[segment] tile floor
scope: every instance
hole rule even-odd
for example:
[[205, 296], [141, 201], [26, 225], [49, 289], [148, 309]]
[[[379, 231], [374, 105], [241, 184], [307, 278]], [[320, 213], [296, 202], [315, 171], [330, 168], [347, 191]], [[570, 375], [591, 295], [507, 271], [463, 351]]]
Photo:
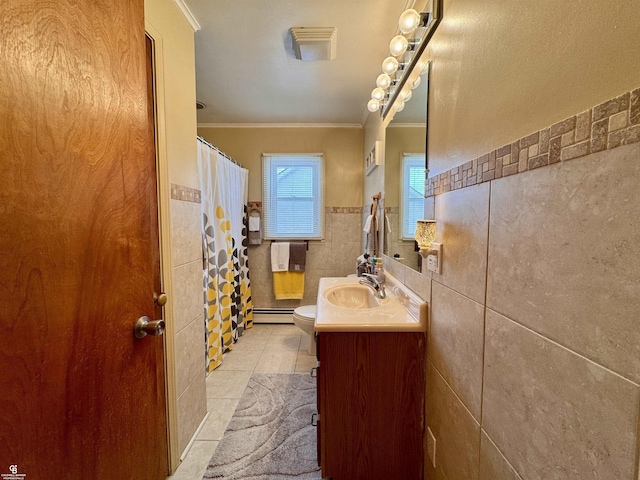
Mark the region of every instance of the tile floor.
[[317, 364], [315, 356], [308, 356], [309, 336], [293, 324], [255, 324], [252, 329], [247, 330], [229, 354], [225, 355], [223, 364], [208, 376], [206, 381], [207, 393], [207, 404], [209, 416], [186, 457], [177, 470], [168, 480], [201, 480], [208, 464], [229, 422], [252, 373], [257, 372], [263, 373], [292, 372], [307, 373]]

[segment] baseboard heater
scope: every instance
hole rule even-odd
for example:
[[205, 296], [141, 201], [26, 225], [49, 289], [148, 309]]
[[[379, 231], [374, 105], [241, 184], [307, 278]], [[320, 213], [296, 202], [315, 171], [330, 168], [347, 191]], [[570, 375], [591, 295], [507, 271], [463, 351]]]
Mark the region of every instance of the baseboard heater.
[[286, 309], [260, 308], [253, 308], [253, 323], [293, 323], [293, 316], [294, 308]]

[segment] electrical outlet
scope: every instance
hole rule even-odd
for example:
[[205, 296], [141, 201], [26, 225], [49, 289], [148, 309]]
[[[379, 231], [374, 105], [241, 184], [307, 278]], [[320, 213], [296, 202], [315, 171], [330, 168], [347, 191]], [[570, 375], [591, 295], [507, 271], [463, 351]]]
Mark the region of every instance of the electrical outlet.
[[426, 261], [427, 259], [427, 270], [440, 274], [442, 270], [442, 243], [431, 243], [430, 248], [437, 251], [437, 255], [428, 255]]
[[427, 428], [427, 456], [431, 461], [433, 468], [436, 468], [436, 440], [432, 432], [428, 426]]

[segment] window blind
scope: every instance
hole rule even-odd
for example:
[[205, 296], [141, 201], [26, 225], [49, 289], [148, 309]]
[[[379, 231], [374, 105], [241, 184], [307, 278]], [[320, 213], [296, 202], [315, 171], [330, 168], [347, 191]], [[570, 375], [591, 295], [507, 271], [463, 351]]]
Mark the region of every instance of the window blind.
[[264, 238], [273, 240], [318, 239], [323, 239], [324, 212], [323, 185], [323, 158], [321, 154], [263, 154], [263, 208]]
[[402, 171], [402, 191], [401, 214], [401, 238], [404, 240], [412, 240], [414, 237], [417, 220], [422, 219], [424, 215], [424, 195], [425, 173], [425, 158], [424, 154], [403, 154]]

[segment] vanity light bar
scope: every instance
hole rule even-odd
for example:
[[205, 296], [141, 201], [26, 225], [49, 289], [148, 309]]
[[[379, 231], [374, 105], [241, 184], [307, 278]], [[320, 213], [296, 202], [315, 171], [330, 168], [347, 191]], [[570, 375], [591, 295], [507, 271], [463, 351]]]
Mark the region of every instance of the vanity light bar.
[[[390, 56], [385, 59], [382, 64], [383, 74], [379, 75], [376, 81], [376, 87], [372, 92], [372, 97], [366, 106], [370, 112], [381, 110], [381, 116], [385, 117], [401, 94], [407, 80], [435, 31], [441, 19], [442, 5], [442, 0], [433, 0], [431, 11], [419, 13], [413, 9], [405, 10], [401, 15], [398, 22], [401, 35], [394, 36], [390, 43]], [[409, 39], [404, 35], [409, 35], [420, 28], [426, 29], [415, 39]], [[403, 108], [404, 99], [396, 108], [398, 111]], [[411, 87], [412, 89], [418, 86], [420, 82], [417, 79]], [[400, 62], [398, 58], [403, 60], [409, 55], [408, 62]], [[391, 80], [388, 85], [384, 76], [388, 76]], [[397, 87], [392, 91], [388, 90], [395, 85]], [[379, 90], [383, 90], [382, 96]], [[378, 81], [382, 78], [382, 82]]]

